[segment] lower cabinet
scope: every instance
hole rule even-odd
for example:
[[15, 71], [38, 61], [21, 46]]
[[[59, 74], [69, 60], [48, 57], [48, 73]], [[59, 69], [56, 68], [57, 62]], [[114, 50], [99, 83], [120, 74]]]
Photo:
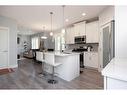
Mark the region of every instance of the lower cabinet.
[[99, 61], [98, 58], [98, 52], [85, 52], [84, 55], [84, 66], [89, 67], [98, 68]]
[[43, 59], [43, 52], [41, 52], [37, 51], [36, 54], [36, 60], [38, 61], [42, 61]]
[[113, 78], [107, 77], [105, 75], [104, 80], [104, 89], [107, 90], [114, 90], [112, 89], [118, 90], [116, 89], [122, 90], [120, 89], [124, 90], [127, 89], [127, 81], [123, 80], [121, 80]]

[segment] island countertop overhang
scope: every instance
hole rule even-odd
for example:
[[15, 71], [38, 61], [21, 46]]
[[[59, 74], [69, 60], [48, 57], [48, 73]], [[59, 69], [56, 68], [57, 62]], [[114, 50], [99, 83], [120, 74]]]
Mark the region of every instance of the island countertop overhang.
[[108, 65], [102, 70], [102, 74], [103, 76], [112, 78], [120, 80], [127, 81], [127, 73], [126, 75], [127, 71], [127, 58], [115, 58], [111, 60], [109, 64], [108, 62]]

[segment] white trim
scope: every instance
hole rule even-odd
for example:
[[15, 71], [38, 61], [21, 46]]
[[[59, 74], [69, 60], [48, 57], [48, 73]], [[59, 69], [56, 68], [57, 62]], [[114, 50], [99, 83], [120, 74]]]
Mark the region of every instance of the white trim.
[[[100, 64], [101, 66], [99, 70], [100, 72], [103, 68], [103, 30], [101, 30], [105, 27], [109, 26], [109, 29], [111, 29], [110, 26], [111, 28], [111, 23], [108, 23], [106, 24], [102, 26], [101, 25], [100, 32], [100, 45], [99, 49], [100, 55]], [[109, 31], [110, 33], [110, 30]]]
[[18, 64], [13, 65], [9, 66], [9, 68], [18, 68]]
[[16, 65], [13, 65], [8, 67], [8, 66], [0, 68], [1, 69], [5, 69], [14, 68], [18, 68], [18, 67], [17, 63]]
[[104, 76], [104, 90], [107, 90], [107, 78], [108, 77]]
[[[10, 39], [9, 34], [9, 28], [7, 27], [1, 27], [0, 25], [0, 29], [4, 29], [7, 30], [8, 34], [8, 61], [6, 69], [7, 68], [11, 67], [9, 66], [10, 62], [9, 64], [10, 60], [9, 53], [10, 55], [9, 48], [10, 44], [9, 43], [9, 37]], [[3, 68], [5, 68], [4, 66]]]

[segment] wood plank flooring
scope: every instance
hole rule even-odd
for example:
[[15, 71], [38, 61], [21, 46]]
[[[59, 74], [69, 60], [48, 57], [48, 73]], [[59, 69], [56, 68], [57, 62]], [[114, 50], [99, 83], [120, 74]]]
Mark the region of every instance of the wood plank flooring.
[[95, 70], [85, 68], [83, 73], [78, 77], [70, 82], [65, 81], [57, 77], [56, 78], [58, 81], [58, 83], [53, 85], [54, 84], [48, 84], [46, 80], [50, 78], [50, 75], [48, 75], [45, 77], [41, 77], [37, 74], [40, 73], [42, 69], [41, 68], [41, 64], [33, 61], [32, 59], [23, 59], [25, 60], [21, 60], [17, 63], [19, 64], [19, 68], [15, 69], [15, 72], [3, 75], [0, 75], [0, 89], [85, 89], [103, 89], [103, 78], [99, 72]]

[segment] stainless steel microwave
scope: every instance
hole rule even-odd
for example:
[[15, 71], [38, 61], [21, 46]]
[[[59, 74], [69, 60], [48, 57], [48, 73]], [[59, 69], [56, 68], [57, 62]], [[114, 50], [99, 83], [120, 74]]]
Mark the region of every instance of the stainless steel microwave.
[[85, 35], [83, 36], [76, 36], [74, 40], [75, 40], [75, 44], [82, 44], [86, 43], [86, 36]]

